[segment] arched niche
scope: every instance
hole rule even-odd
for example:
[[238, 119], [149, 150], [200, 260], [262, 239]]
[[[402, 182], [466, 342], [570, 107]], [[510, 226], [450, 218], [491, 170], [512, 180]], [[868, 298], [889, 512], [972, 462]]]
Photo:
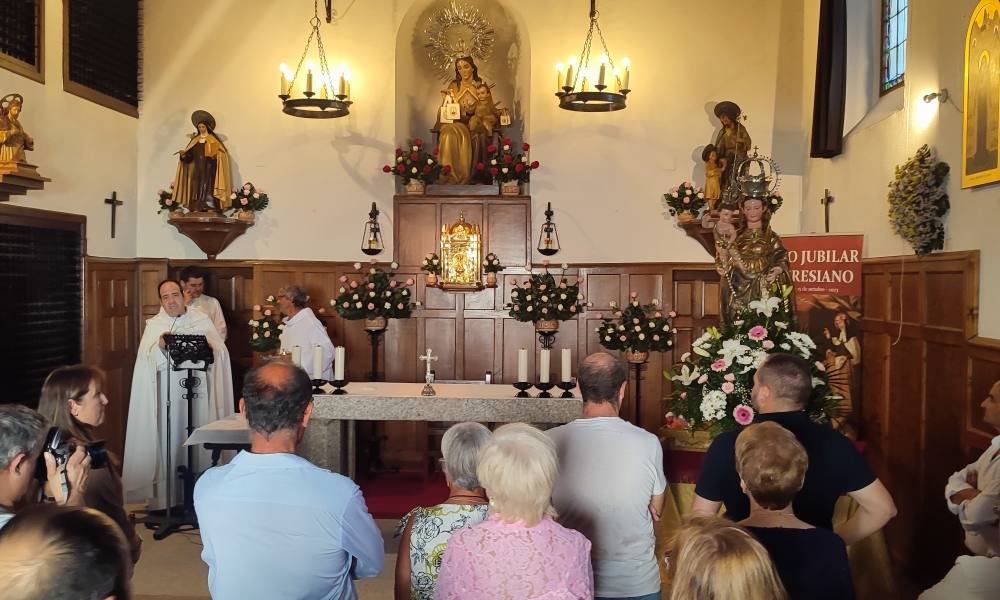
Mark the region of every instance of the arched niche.
[[530, 89], [530, 51], [526, 28], [518, 14], [495, 0], [416, 0], [404, 16], [397, 31], [395, 54], [395, 144], [399, 144], [414, 137], [420, 137], [428, 141], [435, 140], [430, 130], [434, 127], [442, 99], [441, 91], [447, 88], [448, 83], [434, 66], [425, 47], [427, 25], [432, 15], [453, 5], [474, 7], [492, 23], [495, 36], [492, 53], [488, 60], [477, 62], [480, 76], [492, 86], [493, 98], [509, 110], [512, 123], [503, 131], [517, 145], [524, 140], [527, 132]]

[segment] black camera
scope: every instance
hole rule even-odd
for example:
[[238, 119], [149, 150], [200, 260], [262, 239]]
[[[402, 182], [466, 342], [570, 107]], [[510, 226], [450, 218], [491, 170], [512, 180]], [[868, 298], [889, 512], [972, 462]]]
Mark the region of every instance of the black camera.
[[[41, 452], [36, 463], [36, 478], [43, 483], [47, 480], [47, 468], [45, 462], [44, 453], [48, 452], [53, 455], [57, 468], [65, 465], [76, 449], [76, 445], [71, 439], [68, 432], [58, 427], [51, 427], [48, 432]], [[104, 440], [100, 440], [84, 445], [85, 450], [91, 459], [90, 469], [106, 468], [108, 462], [108, 458]]]

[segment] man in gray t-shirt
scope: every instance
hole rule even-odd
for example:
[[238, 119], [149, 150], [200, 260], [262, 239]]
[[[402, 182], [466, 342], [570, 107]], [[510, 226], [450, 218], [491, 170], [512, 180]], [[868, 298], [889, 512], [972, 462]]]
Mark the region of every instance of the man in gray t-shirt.
[[661, 587], [657, 560], [654, 551], [653, 521], [658, 519], [663, 506], [666, 480], [663, 470], [662, 448], [657, 437], [621, 419], [618, 415], [627, 380], [627, 368], [624, 362], [606, 353], [596, 353], [587, 357], [579, 367], [578, 379], [584, 401], [582, 418], [547, 431], [556, 444], [559, 460], [559, 476], [551, 500], [559, 514], [558, 521], [563, 525], [581, 532], [591, 541], [596, 598], [651, 600], [660, 598]]

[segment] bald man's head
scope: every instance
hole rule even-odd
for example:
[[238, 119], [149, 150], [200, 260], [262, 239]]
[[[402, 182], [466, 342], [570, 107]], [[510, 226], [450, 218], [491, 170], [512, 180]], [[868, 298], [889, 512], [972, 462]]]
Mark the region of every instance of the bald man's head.
[[627, 368], [624, 361], [607, 353], [600, 352], [589, 355], [580, 365], [578, 371], [578, 380], [582, 395], [585, 402], [599, 403], [606, 402], [618, 406], [620, 401], [620, 391], [627, 378]]
[[270, 361], [257, 366], [247, 373], [244, 380], [243, 391], [247, 419], [251, 429], [267, 437], [279, 430], [297, 430], [303, 419], [306, 408], [312, 400], [312, 387], [310, 379], [303, 369], [282, 361]]

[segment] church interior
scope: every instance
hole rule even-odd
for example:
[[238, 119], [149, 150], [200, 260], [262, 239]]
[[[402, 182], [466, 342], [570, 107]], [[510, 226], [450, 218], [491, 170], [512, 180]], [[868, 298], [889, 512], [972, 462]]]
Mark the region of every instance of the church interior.
[[[840, 403], [823, 414], [852, 441], [892, 496], [897, 512], [881, 531], [848, 547], [857, 598], [913, 598], [942, 579], [965, 549], [961, 525], [942, 496], [950, 475], [991, 447], [1000, 426], [985, 419], [981, 405], [1000, 376], [1000, 249], [987, 216], [1000, 208], [1000, 39], [983, 32], [1000, 16], [998, 0], [565, 0], [542, 2], [523, 0], [17, 0], [0, 5], [0, 95], [0, 285], [2, 289], [4, 403], [35, 407], [48, 372], [77, 362], [101, 368], [108, 405], [99, 433], [110, 452], [127, 460], [145, 328], [162, 312], [161, 282], [195, 272], [221, 308], [233, 404], [193, 428], [237, 412], [243, 378], [254, 366], [275, 358], [301, 364], [316, 386], [316, 409], [303, 443], [309, 460], [355, 479], [387, 541], [384, 572], [356, 583], [360, 598], [392, 598], [396, 521], [414, 507], [443, 501], [448, 492], [439, 462], [442, 435], [455, 421], [566, 423], [579, 412], [578, 367], [586, 356], [605, 350], [628, 361], [628, 383], [619, 416], [661, 440], [669, 509], [655, 526], [658, 557], [688, 511], [711, 436], [743, 424], [739, 411], [712, 412], [685, 400], [704, 384], [680, 372], [699, 363], [698, 348], [769, 296], [745, 292], [730, 270], [740, 261], [742, 225], [726, 236], [723, 212], [748, 222], [740, 194], [773, 200], [763, 225], [784, 252], [784, 298], [771, 298], [812, 341], [822, 383]], [[135, 599], [210, 598], [197, 529], [157, 540], [139, 525], [145, 548], [132, 582]], [[286, 305], [310, 308], [329, 339], [293, 347], [279, 341]], [[659, 335], [618, 341], [616, 327], [631, 309]], [[547, 290], [566, 299], [539, 305], [524, 301]], [[356, 300], [369, 288], [388, 300], [383, 307]], [[667, 568], [661, 559], [664, 598], [670, 597]]]

